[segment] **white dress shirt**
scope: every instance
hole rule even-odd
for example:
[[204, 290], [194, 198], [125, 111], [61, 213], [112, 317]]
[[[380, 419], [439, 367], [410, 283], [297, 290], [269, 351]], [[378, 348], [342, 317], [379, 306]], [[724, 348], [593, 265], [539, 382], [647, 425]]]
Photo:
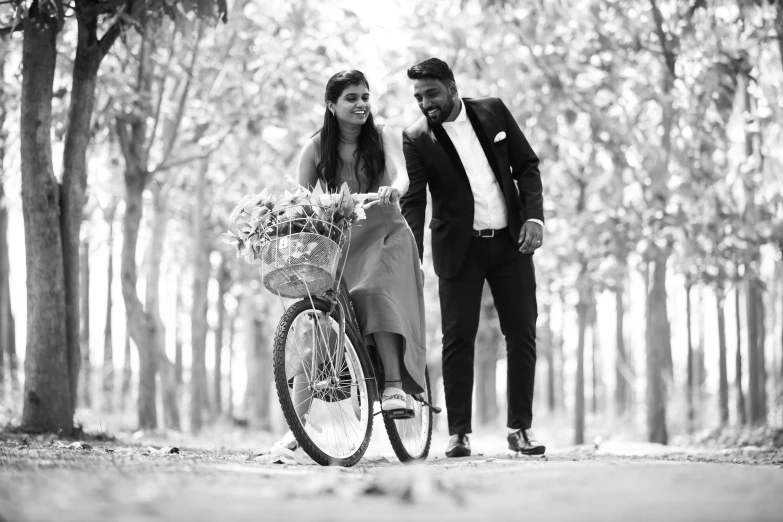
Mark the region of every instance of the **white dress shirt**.
[[[442, 126], [453, 143], [467, 174], [474, 200], [474, 211], [473, 230], [506, 228], [508, 222], [508, 212], [503, 194], [465, 110], [464, 100], [462, 101], [460, 111], [456, 119], [452, 122], [444, 122]], [[535, 219], [528, 219], [543, 226], [542, 221]]]

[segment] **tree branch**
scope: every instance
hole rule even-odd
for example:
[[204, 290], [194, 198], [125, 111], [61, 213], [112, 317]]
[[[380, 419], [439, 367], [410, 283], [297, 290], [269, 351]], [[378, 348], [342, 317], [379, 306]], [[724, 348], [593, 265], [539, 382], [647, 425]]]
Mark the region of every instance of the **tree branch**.
[[121, 18], [118, 18], [104, 34], [99, 41], [98, 44], [101, 50], [102, 56], [105, 57], [118, 37], [119, 37], [122, 32], [124, 23]]
[[21, 24], [15, 24], [15, 25], [3, 27], [0, 27], [0, 36], [4, 36], [12, 34], [16, 32], [22, 32], [23, 30], [23, 25]]
[[675, 65], [676, 59], [673, 51], [670, 47], [667, 40], [666, 35], [663, 29], [663, 17], [657, 5], [656, 0], [650, 0], [652, 8], [653, 17], [656, 25], [655, 30], [661, 44], [663, 51], [666, 65], [673, 79], [676, 78]]
[[203, 22], [197, 22], [199, 26], [196, 39], [189, 66], [186, 72], [186, 82], [183, 88], [173, 123], [168, 141], [164, 145], [164, 152], [162, 156], [161, 164], [165, 164], [171, 154], [184, 115], [186, 103], [189, 93], [194, 71], [198, 56], [200, 47], [204, 32], [204, 26]]

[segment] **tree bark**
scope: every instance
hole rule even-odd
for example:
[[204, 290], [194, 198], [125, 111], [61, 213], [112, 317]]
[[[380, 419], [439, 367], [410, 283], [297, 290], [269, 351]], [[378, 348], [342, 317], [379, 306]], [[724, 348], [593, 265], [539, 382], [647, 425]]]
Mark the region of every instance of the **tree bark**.
[[131, 365], [131, 344], [130, 333], [126, 330], [124, 350], [122, 378], [120, 390], [120, 399], [121, 411], [125, 412], [125, 406], [129, 403], [131, 396], [132, 368]]
[[192, 214], [193, 260], [193, 306], [191, 318], [192, 345], [191, 380], [191, 430], [197, 434], [203, 426], [203, 414], [207, 407], [207, 382], [205, 358], [206, 354], [207, 320], [208, 299], [207, 294], [210, 268], [209, 263], [209, 251], [205, 238], [206, 173], [209, 164], [205, 159], [198, 170], [195, 200]]
[[498, 411], [496, 385], [497, 381], [496, 374], [498, 355], [498, 348], [501, 342], [501, 333], [495, 325], [497, 321], [497, 313], [490, 293], [486, 287], [483, 294], [481, 315], [485, 324], [491, 326], [480, 333], [475, 360], [475, 392], [477, 421], [482, 425], [488, 425], [497, 419]]
[[145, 305], [145, 309], [155, 322], [155, 353], [162, 391], [162, 396], [164, 423], [166, 427], [178, 431], [181, 427], [178, 399], [178, 389], [174, 365], [168, 357], [166, 352], [165, 327], [160, 316], [159, 295], [159, 288], [160, 270], [169, 216], [165, 195], [165, 188], [156, 183], [153, 187], [153, 223], [149, 247], [147, 253]]
[[180, 313], [183, 307], [182, 298], [182, 278], [181, 274], [178, 274], [177, 279], [177, 284], [174, 320], [175, 332], [175, 357], [174, 366], [175, 380], [178, 386], [183, 383], [183, 355], [182, 348], [183, 344], [182, 337], [182, 328], [180, 316]]
[[726, 426], [729, 421], [729, 407], [728, 386], [727, 363], [727, 348], [725, 326], [725, 290], [722, 278], [720, 278], [716, 287], [717, 318], [718, 324], [719, 348], [719, 413], [721, 426]]
[[555, 342], [554, 333], [552, 327], [551, 314], [552, 306], [551, 299], [547, 299], [544, 310], [544, 322], [542, 326], [547, 345], [545, 349], [545, 354], [547, 362], [547, 376], [546, 399], [547, 409], [550, 414], [554, 413], [557, 407], [555, 378], [556, 374], [555, 359]]
[[229, 288], [230, 282], [230, 274], [228, 270], [228, 260], [224, 253], [221, 257], [221, 262], [218, 272], [217, 320], [217, 323], [214, 334], [214, 358], [213, 391], [215, 413], [219, 415], [223, 412], [222, 403], [222, 371], [223, 341], [224, 335], [226, 314], [225, 303], [225, 296]]
[[592, 412], [594, 416], [598, 414], [602, 406], [603, 384], [602, 370], [600, 357], [600, 331], [598, 327], [597, 307], [596, 296], [592, 295], [590, 314], [590, 327], [592, 335], [591, 363], [592, 391]]
[[655, 251], [651, 262], [652, 266], [652, 279], [649, 293], [647, 297], [646, 337], [647, 417], [648, 441], [667, 445], [668, 439], [666, 416], [666, 382], [665, 378], [666, 353], [671, 353], [671, 346], [670, 326], [667, 313], [666, 292], [666, 254], [660, 251]]
[[761, 283], [757, 278], [754, 271], [748, 270], [746, 274], [746, 302], [748, 353], [748, 421], [753, 425], [759, 425], [764, 423], [766, 418], [765, 403], [765, 390], [763, 344], [763, 306], [760, 287]]
[[703, 412], [704, 394], [704, 390], [707, 374], [705, 356], [705, 321], [704, 286], [700, 284], [698, 289], [699, 305], [697, 319], [698, 329], [699, 333], [695, 350], [696, 375], [695, 376], [695, 392], [696, 412]]
[[243, 296], [240, 308], [244, 346], [246, 356], [247, 382], [245, 394], [245, 408], [249, 417], [255, 425], [261, 429], [266, 429], [270, 426], [269, 411], [269, 402], [270, 376], [265, 374], [271, 371], [271, 359], [270, 350], [271, 344], [268, 339], [264, 339], [263, 324], [258, 318], [260, 315], [255, 303], [253, 294], [248, 288]]
[[90, 286], [89, 282], [90, 276], [89, 253], [90, 247], [89, 240], [86, 239], [81, 242], [80, 283], [80, 288], [79, 292], [81, 309], [79, 314], [80, 326], [79, 336], [81, 357], [81, 369], [80, 380], [81, 384], [80, 403], [83, 407], [92, 408], [92, 370], [90, 356], [90, 339], [89, 332], [90, 328], [89, 313], [89, 292]]
[[91, 139], [91, 120], [95, 104], [97, 77], [100, 64], [120, 32], [116, 23], [107, 30], [102, 38], [98, 39], [98, 16], [93, 10], [85, 9], [85, 2], [76, 2], [75, 9], [77, 24], [77, 44], [72, 75], [72, 85], [63, 153], [63, 169], [60, 208], [60, 219], [62, 242], [66, 321], [70, 384], [72, 397], [76, 398], [80, 365], [80, 331], [79, 258], [80, 231], [86, 199], [87, 171], [86, 153]]
[[7, 47], [7, 37], [3, 36], [0, 39], [0, 405], [4, 404], [6, 387], [5, 374], [5, 369], [7, 365], [5, 361], [6, 345], [9, 339], [7, 334], [9, 326], [7, 321], [10, 309], [10, 284], [9, 275], [10, 269], [7, 234], [8, 228], [8, 219], [7, 204], [4, 189], [6, 175], [4, 162], [5, 158], [8, 135], [5, 128], [6, 117], [7, 113], [5, 85], [6, 80], [5, 73], [5, 66]]
[[689, 276], [686, 283], [686, 312], [687, 334], [687, 365], [686, 388], [686, 428], [688, 433], [692, 433], [694, 426], [694, 418], [695, 414], [694, 405], [694, 376], [695, 372], [694, 363], [693, 337], [692, 326], [692, 306], [691, 302], [692, 292], [692, 283]]
[[234, 345], [236, 326], [236, 313], [233, 313], [229, 321], [228, 361], [227, 392], [227, 414], [229, 418], [233, 418], [234, 414], [234, 408], [233, 404], [234, 400], [233, 389], [234, 374], [233, 367], [235, 352]]
[[743, 386], [743, 372], [742, 365], [743, 361], [741, 348], [742, 344], [741, 340], [742, 336], [741, 319], [741, 300], [740, 296], [741, 286], [741, 280], [738, 278], [736, 282], [735, 291], [735, 313], [736, 335], [735, 375], [736, 399], [736, 407], [737, 423], [741, 425], [747, 424], [747, 416]]
[[615, 307], [616, 325], [615, 334], [616, 356], [615, 378], [616, 382], [615, 395], [616, 412], [618, 417], [622, 417], [626, 413], [629, 403], [629, 390], [631, 383], [627, 354], [625, 344], [624, 320], [625, 316], [624, 291], [625, 293], [624, 283], [620, 283], [614, 290], [615, 298]]
[[583, 260], [579, 280], [579, 300], [576, 306], [578, 321], [577, 362], [575, 393], [575, 409], [574, 444], [583, 444], [585, 440], [585, 355], [585, 341], [590, 303], [590, 299], [586, 288], [584, 288], [587, 269], [587, 263]]
[[[151, 177], [148, 169], [147, 128], [146, 117], [131, 113], [115, 116], [115, 128], [125, 161], [125, 213], [123, 219], [123, 241], [121, 265], [121, 285], [128, 321], [128, 329], [139, 354], [139, 373], [138, 412], [140, 429], [157, 429], [156, 384], [156, 362], [157, 324], [154, 317], [146, 313], [137, 293], [137, 280], [136, 253], [140, 226], [143, 215], [143, 193]], [[148, 20], [142, 20], [142, 36], [137, 57], [138, 67], [136, 91], [142, 104], [149, 99], [152, 79], [152, 40]], [[136, 107], [136, 111], [144, 111], [144, 107]]]
[[113, 357], [112, 320], [113, 299], [112, 292], [114, 273], [114, 219], [117, 206], [115, 202], [112, 202], [105, 215], [107, 223], [109, 227], [108, 246], [106, 308], [104, 335], [102, 381], [103, 411], [108, 412], [112, 411], [114, 404], [114, 393], [115, 387], [114, 383], [115, 373]]
[[35, 1], [24, 21], [22, 68], [23, 72], [21, 107], [21, 154], [22, 188], [27, 284], [27, 345], [25, 355], [25, 381], [22, 425], [26, 430], [67, 433], [72, 433], [75, 402], [75, 381], [78, 362], [69, 346], [62, 236], [60, 226], [60, 189], [54, 176], [50, 133], [52, 118], [53, 81], [56, 64], [56, 38], [60, 22], [57, 15], [48, 18]]

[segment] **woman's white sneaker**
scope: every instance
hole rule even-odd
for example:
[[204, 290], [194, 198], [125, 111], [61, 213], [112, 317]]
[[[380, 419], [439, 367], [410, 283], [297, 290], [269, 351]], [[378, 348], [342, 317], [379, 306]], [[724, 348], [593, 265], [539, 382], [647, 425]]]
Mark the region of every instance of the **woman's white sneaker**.
[[382, 392], [381, 403], [381, 409], [384, 411], [403, 409], [407, 408], [406, 396], [403, 390], [393, 387], [388, 387]]
[[294, 452], [299, 446], [292, 432], [288, 431], [284, 436], [271, 447], [270, 454], [274, 456], [285, 457], [292, 459], [294, 458]]

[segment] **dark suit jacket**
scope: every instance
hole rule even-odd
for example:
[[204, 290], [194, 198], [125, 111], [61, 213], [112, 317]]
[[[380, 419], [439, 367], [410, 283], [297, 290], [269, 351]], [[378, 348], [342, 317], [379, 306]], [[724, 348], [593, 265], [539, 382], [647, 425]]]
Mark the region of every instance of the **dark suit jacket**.
[[[423, 116], [403, 132], [403, 146], [410, 183], [409, 190], [401, 200], [402, 212], [413, 232], [421, 258], [423, 254], [423, 237], [428, 184], [432, 197], [433, 207], [431, 221], [434, 272], [441, 278], [452, 278], [458, 275], [471, 239], [474, 214], [474, 200], [467, 175], [454, 145], [441, 125], [429, 125], [427, 118]], [[539, 161], [519, 127], [502, 101], [497, 98], [463, 99], [465, 109], [503, 193], [508, 212], [508, 231], [516, 244], [523, 223], [530, 218], [544, 220], [542, 186], [539, 170]], [[498, 142], [493, 141], [500, 132], [506, 132], [506, 138]]]

